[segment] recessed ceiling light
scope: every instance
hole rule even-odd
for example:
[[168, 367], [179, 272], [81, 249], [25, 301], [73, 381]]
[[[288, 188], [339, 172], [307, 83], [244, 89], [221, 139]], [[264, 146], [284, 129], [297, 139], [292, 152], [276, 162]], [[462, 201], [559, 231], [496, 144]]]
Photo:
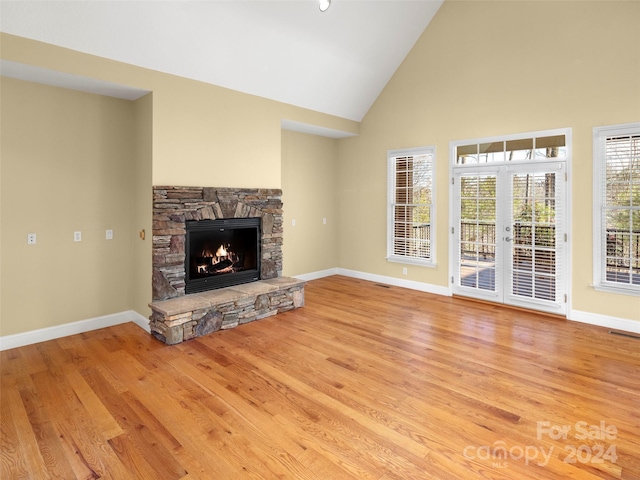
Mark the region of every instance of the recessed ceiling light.
[[329, 7], [331, 4], [331, 0], [319, 0], [319, 8], [321, 12], [325, 12]]

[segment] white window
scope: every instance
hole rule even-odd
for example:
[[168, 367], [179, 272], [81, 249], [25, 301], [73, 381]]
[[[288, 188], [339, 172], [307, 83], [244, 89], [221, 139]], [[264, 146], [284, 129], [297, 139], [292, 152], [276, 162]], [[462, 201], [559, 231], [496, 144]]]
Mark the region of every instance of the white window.
[[594, 285], [596, 289], [640, 296], [640, 123], [631, 124], [594, 128]]
[[424, 147], [412, 149], [394, 150], [388, 152], [388, 200], [387, 257], [389, 261], [422, 265], [435, 265], [435, 255], [433, 239], [435, 239], [434, 198], [434, 181], [435, 147]]
[[546, 162], [552, 159], [566, 160], [567, 156], [566, 133], [558, 131], [547, 131], [536, 134], [522, 136], [516, 135], [504, 140], [481, 141], [477, 143], [466, 143], [456, 146], [455, 166], [469, 166], [487, 164], [495, 164], [505, 162]]
[[570, 268], [570, 246], [567, 233], [571, 218], [570, 197], [567, 193], [572, 154], [572, 131], [569, 127], [551, 130], [450, 142], [451, 187], [450, 192], [450, 253], [451, 291], [455, 294], [563, 315], [567, 312], [568, 302], [567, 287]]

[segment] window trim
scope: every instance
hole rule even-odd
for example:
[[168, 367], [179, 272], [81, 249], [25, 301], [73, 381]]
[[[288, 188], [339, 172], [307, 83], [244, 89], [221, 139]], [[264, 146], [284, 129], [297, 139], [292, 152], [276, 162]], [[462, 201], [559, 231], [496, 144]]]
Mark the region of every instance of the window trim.
[[[387, 243], [386, 260], [390, 262], [421, 266], [434, 267], [437, 265], [436, 260], [436, 206], [435, 202], [436, 196], [436, 146], [424, 146], [411, 148], [388, 150], [387, 153]], [[430, 257], [427, 259], [416, 257], [400, 255], [394, 253], [394, 230], [395, 226], [394, 217], [395, 193], [395, 158], [406, 156], [416, 156], [418, 155], [431, 155], [431, 192], [430, 215]]]
[[602, 211], [603, 207], [602, 187], [606, 172], [606, 162], [605, 158], [606, 138], [610, 136], [640, 134], [640, 122], [631, 123], [596, 127], [593, 128], [593, 284], [593, 288], [598, 291], [636, 296], [640, 296], [640, 285], [630, 285], [607, 281], [604, 275], [606, 271], [604, 265], [606, 258], [603, 251], [602, 232], [604, 227]]

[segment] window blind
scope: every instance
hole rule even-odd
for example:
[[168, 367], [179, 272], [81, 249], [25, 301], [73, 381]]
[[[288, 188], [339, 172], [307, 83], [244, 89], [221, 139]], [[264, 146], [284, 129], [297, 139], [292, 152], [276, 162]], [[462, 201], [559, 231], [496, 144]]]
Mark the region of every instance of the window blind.
[[640, 292], [640, 123], [634, 128], [609, 129], [604, 128], [597, 132], [595, 141], [597, 153], [594, 157], [594, 178], [596, 183], [594, 194], [598, 216], [595, 219], [597, 257], [593, 261], [597, 271], [594, 281], [596, 285]]
[[433, 215], [433, 166], [434, 156], [430, 148], [410, 154], [389, 154], [389, 195], [390, 201], [389, 227], [390, 232], [386, 256], [390, 259], [412, 259], [418, 261], [432, 261]]

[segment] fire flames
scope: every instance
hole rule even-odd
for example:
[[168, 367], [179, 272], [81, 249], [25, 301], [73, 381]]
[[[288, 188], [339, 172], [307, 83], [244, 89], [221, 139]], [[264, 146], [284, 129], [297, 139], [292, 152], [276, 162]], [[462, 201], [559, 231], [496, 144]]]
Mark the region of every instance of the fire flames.
[[203, 250], [197, 260], [197, 272], [205, 274], [218, 274], [229, 273], [239, 271], [239, 258], [234, 252], [230, 250], [230, 245], [220, 245], [214, 254], [211, 250], [207, 249]]

